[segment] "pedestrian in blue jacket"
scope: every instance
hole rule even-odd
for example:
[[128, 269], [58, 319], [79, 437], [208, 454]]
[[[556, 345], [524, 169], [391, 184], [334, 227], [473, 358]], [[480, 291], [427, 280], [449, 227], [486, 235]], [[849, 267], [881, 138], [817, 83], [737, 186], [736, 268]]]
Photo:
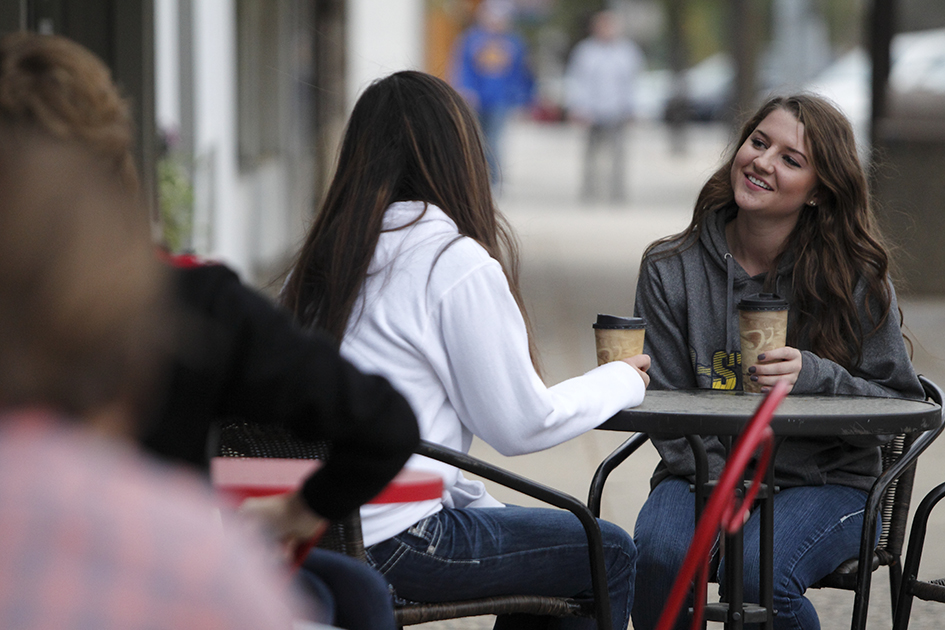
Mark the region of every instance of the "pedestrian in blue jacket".
[[501, 172], [501, 142], [508, 115], [516, 108], [530, 103], [533, 99], [534, 81], [527, 63], [527, 50], [523, 39], [511, 29], [515, 6], [505, 0], [485, 0], [478, 9], [477, 22], [462, 35], [454, 52], [451, 82], [476, 111], [486, 142], [486, 151], [492, 185], [499, 184]]

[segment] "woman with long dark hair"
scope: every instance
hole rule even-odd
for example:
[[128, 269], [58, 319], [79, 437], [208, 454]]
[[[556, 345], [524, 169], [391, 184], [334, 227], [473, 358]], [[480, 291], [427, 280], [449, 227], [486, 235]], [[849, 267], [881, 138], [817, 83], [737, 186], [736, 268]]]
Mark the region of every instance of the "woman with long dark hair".
[[[899, 312], [889, 274], [889, 257], [874, 223], [865, 173], [859, 161], [850, 123], [832, 104], [814, 95], [771, 98], [746, 122], [727, 162], [713, 174], [699, 195], [690, 225], [682, 233], [653, 242], [644, 254], [636, 296], [636, 313], [648, 319], [646, 346], [659, 354], [649, 374], [660, 389], [691, 388], [742, 389], [742, 369], [736, 304], [742, 297], [763, 292], [776, 292], [790, 303], [787, 346], [764, 353], [749, 370], [749, 379], [766, 389], [784, 379], [795, 393], [845, 394], [922, 398], [924, 393], [911, 365], [900, 328]], [[775, 628], [819, 628], [817, 613], [804, 595], [805, 589], [857, 553], [867, 493], [880, 470], [879, 437], [789, 438], [780, 446], [775, 463], [775, 481], [781, 490], [775, 497]], [[634, 628], [654, 628], [694, 530], [694, 502], [688, 488], [694, 474], [693, 454], [684, 440], [653, 439], [662, 459], [651, 481], [652, 490], [636, 522], [635, 537], [639, 552], [637, 594], [633, 612]], [[745, 576], [746, 601], [758, 600], [758, 515], [746, 523]], [[713, 479], [724, 466], [724, 452], [718, 438], [705, 438]]]
[[[586, 374], [547, 388], [539, 377], [518, 284], [516, 242], [491, 198], [488, 170], [476, 119], [460, 96], [444, 82], [425, 73], [400, 71], [371, 85], [358, 100], [347, 127], [336, 172], [323, 205], [292, 270], [283, 299], [303, 325], [324, 328], [336, 337], [343, 355], [365, 371], [384, 375], [412, 403], [424, 439], [467, 452], [475, 435], [508, 456], [548, 448], [596, 427], [617, 411], [642, 401], [649, 358], [643, 355], [597, 367]], [[591, 589], [584, 532], [572, 515], [556, 510], [504, 506], [490, 496], [481, 483], [464, 479], [457, 469], [416, 456], [406, 466], [434, 471], [444, 477], [444, 499], [396, 506], [363, 506], [363, 534], [369, 560], [384, 573], [399, 597], [417, 601], [445, 601], [506, 594], [584, 595]], [[631, 606], [635, 552], [631, 538], [619, 527], [603, 522], [614, 627], [626, 627]], [[562, 620], [563, 627], [586, 627], [590, 620]]]

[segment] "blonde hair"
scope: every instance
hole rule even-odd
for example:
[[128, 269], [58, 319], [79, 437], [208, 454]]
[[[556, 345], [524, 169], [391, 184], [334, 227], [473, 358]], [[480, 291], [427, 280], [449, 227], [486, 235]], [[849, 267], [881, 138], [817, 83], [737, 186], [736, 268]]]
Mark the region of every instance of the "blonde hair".
[[132, 153], [134, 129], [129, 106], [112, 81], [109, 68], [89, 50], [65, 37], [22, 32], [5, 35], [0, 41], [0, 118], [20, 127], [32, 127], [60, 140], [75, 140], [83, 145], [121, 179], [127, 190], [137, 192], [138, 178]]
[[165, 280], [151, 244], [146, 214], [137, 201], [137, 179], [130, 151], [132, 134], [127, 107], [115, 88], [103, 63], [83, 47], [59, 37], [19, 33], [0, 38], [0, 407], [40, 405], [78, 416], [116, 402], [140, 403], [149, 392], [161, 349], [168, 337]]

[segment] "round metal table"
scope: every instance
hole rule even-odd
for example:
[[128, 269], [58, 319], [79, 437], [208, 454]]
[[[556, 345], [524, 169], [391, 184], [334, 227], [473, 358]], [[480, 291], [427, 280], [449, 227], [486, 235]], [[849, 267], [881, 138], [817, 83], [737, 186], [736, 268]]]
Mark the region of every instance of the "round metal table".
[[[942, 424], [941, 409], [935, 402], [892, 398], [790, 394], [779, 406], [770, 425], [777, 436], [825, 436], [879, 434], [894, 434], [925, 431]], [[619, 412], [598, 428], [617, 431], [633, 431], [663, 435], [738, 435], [764, 396], [745, 392], [701, 389], [697, 390], [660, 390], [648, 391], [641, 406]]]
[[[706, 454], [698, 436], [738, 436], [763, 399], [763, 395], [736, 391], [698, 389], [694, 390], [649, 390], [642, 404], [619, 412], [597, 428], [603, 430], [636, 432], [665, 437], [686, 436], [697, 460], [696, 494], [697, 515], [708, 490]], [[778, 439], [796, 436], [894, 435], [905, 433], [920, 433], [942, 427], [942, 407], [935, 402], [892, 398], [791, 394], [783, 401], [776, 411], [770, 426]], [[706, 619], [724, 622], [726, 628], [742, 628], [745, 623], [761, 623], [766, 628], [773, 628], [772, 574], [773, 536], [773, 457], [772, 466], [766, 473], [766, 486], [761, 493], [761, 603], [747, 605], [742, 598], [742, 570], [740, 562], [726, 562], [728, 601], [706, 606]], [[592, 483], [589, 505], [599, 506], [605, 476], [634, 449], [622, 454], [620, 449], [605, 460]], [[731, 552], [741, 556], [741, 531], [725, 538]], [[869, 589], [869, 572], [863, 579]]]

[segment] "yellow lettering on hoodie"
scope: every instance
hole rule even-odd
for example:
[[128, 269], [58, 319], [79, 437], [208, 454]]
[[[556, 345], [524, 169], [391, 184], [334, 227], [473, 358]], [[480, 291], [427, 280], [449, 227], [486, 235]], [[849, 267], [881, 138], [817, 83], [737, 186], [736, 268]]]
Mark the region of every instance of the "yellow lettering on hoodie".
[[740, 353], [734, 352], [730, 354], [725, 353], [722, 349], [713, 353], [712, 370], [712, 389], [734, 390], [737, 385], [737, 375], [740, 371]]

